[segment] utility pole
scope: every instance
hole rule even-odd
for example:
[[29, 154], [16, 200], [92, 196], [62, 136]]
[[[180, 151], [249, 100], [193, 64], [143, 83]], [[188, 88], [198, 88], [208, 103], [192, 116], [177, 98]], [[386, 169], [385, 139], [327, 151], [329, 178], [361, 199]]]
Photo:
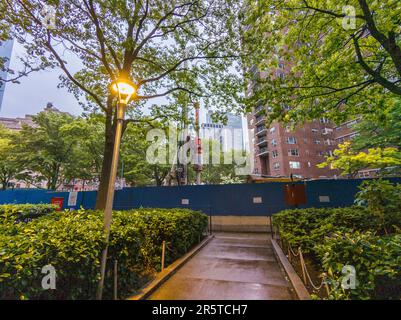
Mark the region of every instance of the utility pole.
[[195, 113], [195, 128], [196, 132], [195, 145], [195, 160], [194, 169], [196, 173], [196, 184], [199, 185], [201, 184], [201, 173], [203, 168], [202, 167], [202, 148], [200, 134], [199, 115], [199, 111], [200, 107], [199, 102], [194, 103]]

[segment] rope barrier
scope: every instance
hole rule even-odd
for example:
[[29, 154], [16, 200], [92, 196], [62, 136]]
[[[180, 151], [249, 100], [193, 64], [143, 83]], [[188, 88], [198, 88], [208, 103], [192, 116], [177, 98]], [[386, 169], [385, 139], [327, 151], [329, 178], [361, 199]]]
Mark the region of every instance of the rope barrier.
[[[299, 257], [299, 259], [303, 276], [303, 281], [305, 285], [310, 285], [314, 290], [319, 291], [325, 286], [326, 288], [327, 295], [331, 294], [330, 293], [330, 289], [329, 286], [327, 282], [327, 277], [325, 273], [323, 273], [322, 280], [320, 284], [321, 285], [316, 285], [313, 281], [309, 271], [303, 257], [303, 254], [301, 248], [298, 249], [298, 253], [295, 253], [291, 245], [288, 241], [285, 241], [287, 246], [288, 252], [288, 256], [290, 263], [292, 260], [292, 256], [295, 257]], [[283, 243], [280, 232], [278, 229], [278, 232], [280, 243], [283, 250]], [[273, 225], [274, 238], [278, 239], [277, 238], [277, 227], [276, 229]]]
[[[298, 249], [298, 254], [295, 254], [291, 246], [287, 240], [287, 245], [289, 249], [290, 254], [291, 254], [295, 257], [299, 257], [300, 262], [304, 280], [305, 285], [310, 285], [314, 290], [319, 291], [322, 289], [323, 285], [327, 285], [326, 279], [326, 275], [324, 274], [321, 282], [320, 285], [316, 285], [313, 281], [303, 257], [303, 254], [301, 248]], [[329, 294], [329, 289], [328, 292]]]
[[294, 257], [298, 257], [299, 255], [299, 251], [296, 255], [296, 252], [295, 254], [289, 242], [287, 242], [287, 244], [291, 253]]

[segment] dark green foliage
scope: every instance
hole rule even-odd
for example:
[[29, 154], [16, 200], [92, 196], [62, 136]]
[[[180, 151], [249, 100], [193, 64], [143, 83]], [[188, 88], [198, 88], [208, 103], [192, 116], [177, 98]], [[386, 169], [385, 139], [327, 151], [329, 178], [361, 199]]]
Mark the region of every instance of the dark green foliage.
[[6, 204], [4, 205], [0, 205], [0, 224], [9, 221], [26, 221], [54, 212], [57, 208], [57, 206], [50, 204], [17, 204], [19, 205], [11, 204]]
[[367, 207], [378, 220], [380, 224], [381, 232], [388, 234], [393, 232], [400, 228], [401, 222], [401, 184], [393, 184], [387, 180], [378, 179], [380, 180], [372, 180], [364, 181], [360, 186], [360, 191], [356, 197], [356, 203], [363, 206]]
[[[353, 233], [336, 233], [325, 241], [318, 247], [321, 257], [322, 268], [327, 271], [330, 285], [332, 289], [330, 298], [335, 299], [392, 299], [399, 300], [401, 297], [401, 235], [397, 234], [391, 236], [381, 237], [375, 236], [369, 232], [363, 233], [357, 231]], [[342, 268], [347, 265], [354, 266], [356, 271], [356, 277], [357, 281], [355, 290], [344, 290], [341, 286], [341, 282], [343, 278]]]
[[[383, 224], [381, 216], [372, 211], [370, 207], [355, 206], [347, 208], [300, 209], [283, 211], [274, 216], [274, 224], [279, 228], [282, 239], [290, 244], [295, 250], [299, 247], [309, 256], [321, 272], [326, 272], [331, 289], [329, 299], [401, 299], [401, 235], [396, 233], [389, 235], [383, 236]], [[355, 267], [357, 283], [355, 290], [344, 290], [341, 285], [343, 267], [349, 265]], [[401, 220], [392, 219], [392, 226], [395, 231], [401, 227]], [[386, 204], [381, 204], [384, 211]]]
[[[102, 212], [87, 212], [81, 210], [77, 212], [63, 212], [50, 214], [26, 223], [15, 224], [4, 221], [0, 235], [0, 299], [94, 299], [99, 277], [100, 256], [104, 243]], [[114, 212], [110, 238], [109, 254], [105, 285], [105, 298], [112, 298], [113, 269], [114, 261], [118, 260], [119, 296], [124, 297], [133, 293], [142, 283], [144, 275], [160, 268], [162, 240], [173, 250], [167, 252], [167, 263], [176, 259], [200, 241], [207, 224], [207, 217], [199, 212], [182, 209], [139, 209], [130, 211]], [[42, 267], [49, 264], [56, 268], [57, 275], [56, 290], [46, 290], [41, 289]]]

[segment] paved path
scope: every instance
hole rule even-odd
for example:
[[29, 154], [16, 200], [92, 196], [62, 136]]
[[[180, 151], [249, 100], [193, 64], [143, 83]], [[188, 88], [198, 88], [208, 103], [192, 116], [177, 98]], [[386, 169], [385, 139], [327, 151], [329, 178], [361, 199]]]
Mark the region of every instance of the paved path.
[[262, 300], [295, 299], [295, 295], [275, 257], [267, 234], [217, 233], [214, 238], [157, 290], [148, 299], [155, 300], [248, 300]]

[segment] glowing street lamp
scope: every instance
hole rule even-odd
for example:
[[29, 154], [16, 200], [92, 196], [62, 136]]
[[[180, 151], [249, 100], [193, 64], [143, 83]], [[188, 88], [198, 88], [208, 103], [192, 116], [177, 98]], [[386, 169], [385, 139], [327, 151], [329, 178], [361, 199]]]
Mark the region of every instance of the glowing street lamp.
[[112, 83], [111, 86], [112, 91], [117, 94], [118, 98], [117, 111], [117, 121], [111, 169], [108, 187], [107, 191], [107, 195], [104, 213], [104, 228], [106, 235], [106, 245], [102, 253], [101, 262], [101, 276], [98, 287], [97, 296], [98, 301], [102, 299], [107, 257], [109, 239], [112, 217], [113, 202], [114, 198], [115, 182], [117, 173], [118, 165], [119, 152], [126, 107], [131, 98], [136, 95], [137, 91], [136, 85], [127, 79], [121, 78]]

